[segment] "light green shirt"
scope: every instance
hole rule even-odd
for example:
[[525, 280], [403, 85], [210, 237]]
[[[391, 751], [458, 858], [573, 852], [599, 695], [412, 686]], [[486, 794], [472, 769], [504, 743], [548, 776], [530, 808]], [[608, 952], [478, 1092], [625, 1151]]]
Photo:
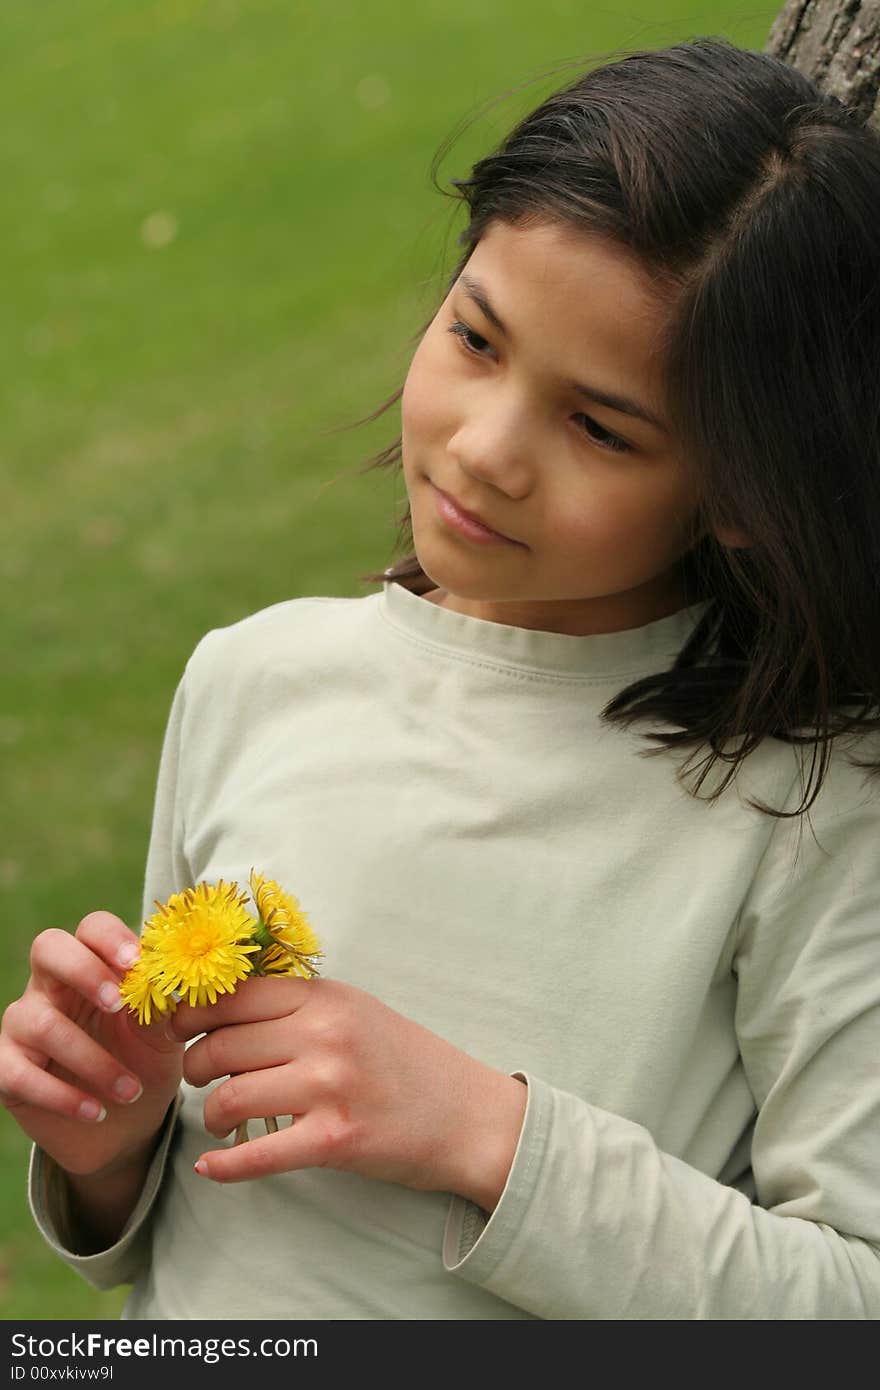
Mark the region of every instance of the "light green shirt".
[[[624, 730], [600, 719], [601, 707], [624, 685], [671, 664], [704, 608], [701, 604], [634, 630], [578, 637], [497, 624], [448, 611], [391, 582], [363, 598], [300, 598], [275, 605], [199, 641], [176, 692], [162, 752], [143, 908], [201, 880], [246, 882], [252, 865], [296, 894], [325, 947], [323, 972], [364, 989], [484, 1062], [527, 1081], [528, 1107], [506, 1188], [490, 1220], [465, 1199], [317, 1168], [223, 1186], [192, 1173], [208, 1142], [201, 1120], [206, 1091], [183, 1085], [137, 1209], [114, 1247], [85, 1257], [65, 1244], [64, 1179], [38, 1149], [32, 1155], [29, 1196], [39, 1229], [62, 1257], [98, 1289], [133, 1280], [125, 1318], [516, 1319], [823, 1319], [880, 1317], [880, 790], [838, 747], [811, 819], [822, 850], [805, 824], [758, 813], [747, 798], [792, 810], [802, 798], [798, 750], [767, 739], [716, 803], [695, 797], [674, 776], [684, 753], [642, 756], [653, 721]], [[855, 751], [880, 760], [873, 735]]]

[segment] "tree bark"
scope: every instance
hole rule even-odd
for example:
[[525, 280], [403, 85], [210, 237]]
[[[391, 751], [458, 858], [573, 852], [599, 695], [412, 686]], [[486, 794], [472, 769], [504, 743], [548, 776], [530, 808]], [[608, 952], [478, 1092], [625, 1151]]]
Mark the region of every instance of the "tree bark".
[[773, 23], [765, 49], [814, 81], [821, 89], [855, 110], [874, 128], [880, 130], [880, 0], [788, 0]]

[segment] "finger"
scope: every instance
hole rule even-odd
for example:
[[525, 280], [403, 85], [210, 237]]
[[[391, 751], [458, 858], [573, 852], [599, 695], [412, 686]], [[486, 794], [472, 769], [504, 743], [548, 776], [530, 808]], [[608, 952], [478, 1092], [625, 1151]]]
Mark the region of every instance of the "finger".
[[193, 1086], [200, 1087], [215, 1079], [228, 1076], [232, 1073], [256, 1072], [265, 1068], [272, 1068], [291, 1061], [291, 1042], [285, 1039], [277, 1026], [266, 1026], [266, 1021], [222, 1027], [205, 1034], [184, 1052], [184, 1078]]
[[99, 1122], [107, 1117], [107, 1109], [97, 1098], [44, 1071], [31, 1061], [7, 1039], [0, 1037], [0, 1102], [12, 1113], [24, 1106], [31, 1106], [63, 1117], [89, 1122]]
[[193, 1166], [196, 1173], [219, 1183], [233, 1183], [314, 1166], [343, 1166], [327, 1160], [335, 1156], [332, 1147], [327, 1145], [327, 1125], [306, 1114], [294, 1124], [271, 1135], [262, 1136], [234, 1146], [205, 1151]]
[[[64, 1014], [44, 1000], [39, 1003], [21, 1000], [15, 1009], [7, 1010], [4, 1025], [9, 1044], [17, 1044], [59, 1064], [85, 1086], [90, 1094], [115, 1104], [129, 1104], [138, 1099], [143, 1089], [139, 1078], [121, 1066], [115, 1058]], [[39, 1085], [39, 1094], [60, 1094], [57, 1090]], [[68, 1094], [66, 1107], [58, 1113], [71, 1114], [72, 1096]], [[39, 1104], [32, 1092], [19, 1096], [30, 1103]], [[45, 1074], [31, 1055], [29, 1062], [39, 1074]], [[9, 1082], [0, 1081], [4, 1089], [10, 1091]], [[33, 1075], [29, 1072], [26, 1080], [33, 1083]]]
[[138, 1042], [150, 1047], [153, 1051], [164, 1054], [173, 1053], [179, 1049], [182, 1045], [180, 1041], [171, 1037], [168, 1033], [168, 1022], [171, 1015], [164, 1013], [157, 1013], [151, 1020], [149, 1024], [137, 1022], [132, 1012], [125, 1016], [135, 1031]]
[[231, 994], [220, 996], [214, 1005], [194, 1006], [184, 1003], [179, 1004], [167, 1028], [168, 1035], [183, 1041], [225, 1025], [253, 1022], [280, 1017], [295, 1011], [303, 1005], [309, 997], [314, 997], [314, 988], [322, 983], [321, 979], [295, 977], [261, 978], [254, 977], [246, 980]]
[[126, 971], [140, 953], [140, 939], [119, 917], [104, 910], [95, 910], [81, 919], [74, 935], [116, 970]]
[[308, 1091], [304, 1078], [296, 1074], [292, 1066], [282, 1065], [259, 1071], [252, 1071], [230, 1076], [211, 1092], [204, 1104], [204, 1122], [206, 1130], [217, 1138], [226, 1138], [242, 1121], [268, 1116], [305, 1114], [313, 1098], [313, 1093]]
[[48, 929], [37, 936], [32, 944], [30, 956], [33, 986], [39, 991], [54, 996], [57, 985], [68, 987], [107, 1013], [117, 1012], [123, 1007], [118, 988], [122, 973], [119, 966], [114, 967], [84, 941], [60, 929]]

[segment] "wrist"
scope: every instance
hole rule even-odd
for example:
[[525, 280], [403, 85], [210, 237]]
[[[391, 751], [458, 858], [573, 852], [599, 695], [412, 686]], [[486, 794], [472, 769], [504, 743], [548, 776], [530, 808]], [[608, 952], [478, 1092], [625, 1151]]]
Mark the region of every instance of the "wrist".
[[510, 1172], [522, 1129], [528, 1097], [527, 1083], [511, 1076], [486, 1067], [485, 1084], [475, 1088], [471, 1113], [464, 1126], [458, 1158], [458, 1173], [452, 1190], [490, 1214], [499, 1202]]
[[76, 1176], [95, 1183], [111, 1182], [124, 1177], [133, 1171], [148, 1167], [165, 1126], [165, 1119], [144, 1139], [128, 1148], [100, 1169]]
[[146, 1137], [134, 1141], [110, 1161], [91, 1171], [75, 1171], [59, 1168], [60, 1179], [67, 1194], [56, 1208], [59, 1229], [64, 1245], [78, 1255], [90, 1255], [107, 1249], [117, 1242], [138, 1202], [155, 1156], [166, 1130], [174, 1100], [166, 1108], [159, 1123]]
[[80, 1254], [90, 1254], [107, 1248], [118, 1240], [139, 1199], [164, 1129], [164, 1123], [146, 1140], [98, 1170], [90, 1173], [64, 1173], [68, 1194], [68, 1244]]

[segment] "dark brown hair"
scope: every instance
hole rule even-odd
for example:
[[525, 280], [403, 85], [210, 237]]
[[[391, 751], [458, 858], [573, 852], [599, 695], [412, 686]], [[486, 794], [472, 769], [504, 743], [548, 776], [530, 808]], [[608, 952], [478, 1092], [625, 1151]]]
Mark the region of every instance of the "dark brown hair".
[[[589, 235], [600, 234], [633, 251], [668, 298], [669, 312], [663, 343], [668, 410], [699, 483], [701, 529], [709, 532], [680, 561], [689, 603], [710, 600], [699, 624], [670, 670], [649, 675], [622, 689], [604, 708], [602, 717], [623, 723], [656, 718], [677, 728], [648, 734], [650, 754], [685, 745], [710, 750], [698, 765], [697, 793], [717, 759], [733, 764], [709, 800], [722, 793], [748, 754], [766, 737], [811, 746], [813, 786], [795, 812], [750, 803], [771, 816], [798, 815], [810, 808], [824, 780], [834, 736], [880, 728], [880, 236], [880, 137], [853, 112], [780, 60], [714, 38], [699, 38], [657, 51], [639, 51], [583, 72], [532, 110], [464, 179], [450, 181], [470, 215], [458, 243], [465, 248], [442, 296], [446, 297], [490, 223], [558, 222]], [[398, 542], [408, 552], [389, 569], [360, 576], [361, 582], [394, 581], [419, 594], [435, 587], [417, 561], [408, 504], [398, 522]], [[360, 469], [401, 467], [401, 437]], [[747, 548], [725, 548], [711, 532], [734, 525], [751, 540]], [[402, 397], [402, 387], [356, 425], [375, 419]], [[880, 764], [852, 761], [877, 775]]]

